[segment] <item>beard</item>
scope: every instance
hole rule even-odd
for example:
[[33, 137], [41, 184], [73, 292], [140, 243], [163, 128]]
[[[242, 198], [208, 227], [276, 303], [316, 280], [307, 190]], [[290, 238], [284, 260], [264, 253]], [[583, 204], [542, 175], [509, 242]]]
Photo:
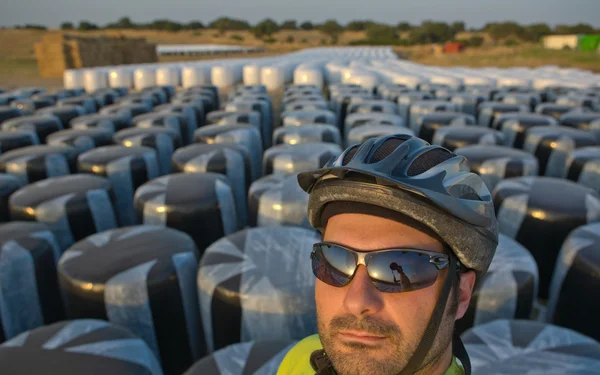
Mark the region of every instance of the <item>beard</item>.
[[[403, 333], [397, 325], [372, 316], [361, 318], [352, 315], [336, 316], [328, 324], [320, 318], [317, 309], [318, 330], [323, 347], [338, 375], [396, 375], [402, 372], [415, 352], [423, 336], [428, 320], [424, 322], [420, 329], [410, 332], [410, 338], [407, 332]], [[457, 303], [450, 295], [450, 305], [446, 310], [433, 345], [429, 350], [419, 369], [415, 374], [430, 374], [443, 358], [444, 353], [451, 344]], [[338, 339], [338, 333], [344, 330], [350, 330], [363, 331], [373, 335], [386, 337], [384, 345], [373, 346], [356, 342], [343, 342]]]

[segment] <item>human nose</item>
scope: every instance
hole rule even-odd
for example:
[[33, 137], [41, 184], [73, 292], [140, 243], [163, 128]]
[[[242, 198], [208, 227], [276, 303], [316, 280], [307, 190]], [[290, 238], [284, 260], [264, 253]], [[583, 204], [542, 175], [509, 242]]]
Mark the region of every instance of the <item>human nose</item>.
[[356, 316], [374, 315], [382, 309], [384, 304], [381, 294], [375, 287], [369, 276], [366, 267], [360, 264], [351, 282], [349, 283], [346, 295], [344, 299], [344, 306], [350, 313]]

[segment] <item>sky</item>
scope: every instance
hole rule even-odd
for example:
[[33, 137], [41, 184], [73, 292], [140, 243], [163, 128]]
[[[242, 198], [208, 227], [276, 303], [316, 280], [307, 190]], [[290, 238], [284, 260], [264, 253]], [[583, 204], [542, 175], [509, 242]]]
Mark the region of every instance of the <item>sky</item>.
[[222, 16], [244, 19], [254, 23], [268, 17], [279, 22], [289, 18], [301, 21], [321, 22], [332, 17], [342, 24], [352, 20], [367, 19], [392, 24], [404, 21], [417, 24], [424, 20], [447, 21], [465, 21], [468, 27], [479, 27], [488, 22], [509, 20], [524, 24], [542, 22], [552, 25], [586, 23], [600, 28], [600, 0], [0, 0], [0, 26], [9, 26], [28, 23], [56, 27], [66, 20], [77, 23], [81, 20], [87, 20], [100, 25], [115, 21], [124, 16], [128, 16], [135, 22], [148, 22], [158, 18], [184, 22], [196, 20], [206, 23]]

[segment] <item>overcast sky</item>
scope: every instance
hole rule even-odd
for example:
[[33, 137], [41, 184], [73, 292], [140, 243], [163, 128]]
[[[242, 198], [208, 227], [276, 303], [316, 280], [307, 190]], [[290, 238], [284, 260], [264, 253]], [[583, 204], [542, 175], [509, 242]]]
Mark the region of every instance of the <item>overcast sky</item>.
[[478, 27], [488, 22], [509, 20], [524, 23], [544, 22], [551, 25], [562, 24], [588, 23], [600, 28], [600, 0], [0, 0], [0, 26], [30, 23], [57, 26], [64, 21], [78, 22], [83, 19], [102, 24], [114, 21], [127, 15], [135, 22], [146, 22], [159, 18], [166, 18], [181, 22], [199, 20], [205, 23], [221, 16], [226, 16], [248, 20], [252, 23], [268, 17], [281, 21], [285, 19], [295, 19], [301, 21], [321, 22], [331, 17], [342, 23], [357, 19], [367, 19], [394, 24], [404, 20], [416, 24], [426, 19], [445, 21], [464, 20], [468, 27]]

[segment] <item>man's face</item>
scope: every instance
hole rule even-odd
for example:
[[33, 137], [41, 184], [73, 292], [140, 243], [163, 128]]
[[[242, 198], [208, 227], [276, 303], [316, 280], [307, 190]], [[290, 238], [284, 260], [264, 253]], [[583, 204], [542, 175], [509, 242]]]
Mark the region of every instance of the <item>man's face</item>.
[[[427, 288], [410, 292], [396, 293], [380, 293], [369, 278], [365, 267], [360, 265], [352, 281], [344, 287], [334, 287], [317, 280], [315, 291], [319, 334], [325, 350], [340, 375], [370, 374], [393, 375], [399, 373], [405, 366], [419, 344], [438, 298], [448, 267], [441, 271], [435, 284]], [[436, 239], [407, 225], [379, 217], [360, 214], [340, 214], [329, 218], [323, 240], [340, 244], [355, 249], [364, 251], [391, 248], [411, 248], [439, 252], [443, 252], [443, 245]], [[444, 317], [434, 344], [424, 362], [423, 374], [437, 374], [445, 371], [451, 360], [451, 343], [454, 321], [463, 316], [468, 305], [475, 276], [472, 271], [462, 275], [460, 288], [449, 297]]]

